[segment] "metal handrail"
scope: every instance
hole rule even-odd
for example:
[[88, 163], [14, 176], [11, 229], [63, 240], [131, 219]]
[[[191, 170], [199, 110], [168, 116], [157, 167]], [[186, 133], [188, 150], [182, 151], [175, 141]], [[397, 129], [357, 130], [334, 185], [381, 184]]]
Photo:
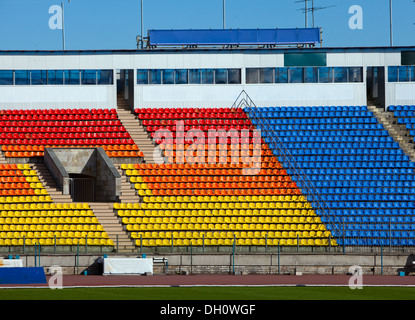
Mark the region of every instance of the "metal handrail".
[[[258, 108], [246, 92], [243, 90], [238, 97], [232, 106], [232, 107], [237, 109], [244, 105], [248, 108], [246, 109], [253, 111], [254, 117], [257, 120], [267, 129], [267, 137], [271, 139], [273, 143], [278, 149], [280, 153], [289, 164], [290, 168], [294, 170], [295, 174], [294, 174], [302, 183], [307, 192], [306, 195], [310, 195], [313, 199], [313, 204], [315, 203], [319, 209], [321, 209], [325, 218], [327, 218], [332, 229], [331, 232], [336, 231], [338, 238], [344, 234], [342, 233], [332, 219], [333, 216], [339, 226], [336, 215], [334, 215], [330, 208], [315, 188], [312, 182], [307, 177], [305, 173], [290, 153], [285, 147], [272, 127], [264, 117], [261, 117]], [[321, 204], [322, 202], [326, 208], [325, 210]], [[279, 141], [275, 142], [274, 136]], [[291, 160], [285, 155], [288, 154]], [[268, 133], [272, 131], [272, 135]], [[295, 164], [297, 168], [292, 165]], [[326, 210], [330, 213], [327, 214]], [[310, 185], [313, 190], [310, 189]]]

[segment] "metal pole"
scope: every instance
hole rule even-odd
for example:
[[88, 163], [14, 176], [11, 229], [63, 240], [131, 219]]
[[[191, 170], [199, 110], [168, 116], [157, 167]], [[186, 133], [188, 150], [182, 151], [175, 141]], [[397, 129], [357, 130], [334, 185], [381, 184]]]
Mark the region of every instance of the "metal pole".
[[77, 275], [79, 272], [79, 243], [78, 241], [77, 248], [77, 252], [76, 267], [77, 265], [76, 270]]
[[192, 274], [193, 264], [193, 242], [194, 241], [190, 240], [190, 244], [191, 260], [190, 273], [192, 276], [193, 272]]
[[235, 276], [235, 252], [236, 246], [235, 248], [236, 244], [236, 236], [234, 233], [233, 249], [232, 256], [232, 261], [233, 273]]
[[345, 252], [345, 224], [344, 220], [345, 222], [344, 216], [343, 219], [343, 255]]
[[227, 28], [226, 27], [225, 20], [225, 0], [223, 0], [223, 29]]
[[64, 52], [65, 50], [65, 32], [64, 27], [65, 29], [64, 24], [64, 6], [63, 2], [61, 2], [62, 16], [62, 34], [63, 48]]
[[393, 46], [393, 31], [392, 14], [392, 0], [389, 0], [390, 17], [390, 46]]
[[313, 29], [315, 27], [315, 23], [314, 12], [314, 0], [312, 0], [312, 10], [311, 8], [312, 12], [312, 21]]
[[381, 275], [383, 275], [383, 245], [381, 242]]
[[37, 245], [35, 242], [35, 249], [34, 247], [35, 251], [34, 249], [35, 253], [35, 260], [34, 258], [35, 262], [35, 267], [37, 267]]
[[305, 0], [305, 28], [309, 27], [308, 26], [308, 8], [307, 4], [308, 0]]
[[144, 30], [143, 25], [143, 0], [141, 0], [141, 49], [145, 48], [144, 47], [143, 32], [143, 28]]
[[280, 274], [280, 240], [278, 240], [278, 274]]

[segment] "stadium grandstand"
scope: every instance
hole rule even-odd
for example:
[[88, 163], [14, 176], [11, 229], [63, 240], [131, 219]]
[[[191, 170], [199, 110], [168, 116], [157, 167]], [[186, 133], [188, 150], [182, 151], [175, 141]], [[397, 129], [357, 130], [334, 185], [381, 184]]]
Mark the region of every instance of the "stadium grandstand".
[[[320, 41], [320, 29], [276, 33], [266, 30], [229, 33], [210, 30], [175, 33], [153, 30], [145, 48], [137, 50], [71, 51], [0, 51], [0, 252], [28, 252], [38, 245], [62, 253], [80, 246], [99, 252], [160, 252], [193, 246], [209, 250], [237, 247], [252, 250], [261, 247], [310, 251], [376, 251], [382, 246], [395, 250], [413, 250], [415, 243], [415, 174], [414, 170], [415, 108], [415, 49], [411, 47], [337, 48], [315, 47]], [[211, 36], [207, 42], [197, 43], [201, 31]]]

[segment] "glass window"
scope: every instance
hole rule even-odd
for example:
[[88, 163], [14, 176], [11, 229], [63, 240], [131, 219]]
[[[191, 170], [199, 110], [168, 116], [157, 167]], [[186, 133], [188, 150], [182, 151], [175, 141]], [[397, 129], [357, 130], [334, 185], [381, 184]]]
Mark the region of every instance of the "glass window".
[[32, 70], [31, 73], [31, 85], [46, 85], [47, 83], [47, 70]]
[[161, 84], [161, 70], [157, 69], [153, 69], [149, 70], [149, 84]]
[[64, 73], [64, 84], [67, 85], [79, 85], [80, 83], [80, 71], [78, 70], [65, 70]]
[[137, 70], [137, 84], [148, 84], [148, 70], [146, 69], [141, 69]]
[[64, 73], [64, 71], [62, 70], [48, 70], [48, 82], [47, 80], [48, 85], [63, 85]]
[[259, 82], [262, 83], [273, 83], [274, 81], [274, 69], [272, 68], [261, 68], [259, 71]]
[[178, 84], [187, 84], [188, 82], [188, 73], [187, 69], [177, 69], [179, 70], [175, 70], [175, 83]]
[[13, 71], [11, 70], [0, 70], [0, 85], [13, 85]]
[[363, 82], [363, 68], [361, 67], [350, 67], [349, 69], [348, 67], [349, 75], [349, 82]]
[[409, 67], [410, 71], [409, 70], [410, 76], [410, 81], [414, 82], [415, 80], [415, 66], [413, 66]]
[[398, 80], [398, 67], [388, 67], [388, 81], [391, 82], [397, 82]]
[[304, 70], [304, 82], [307, 83], [317, 83], [318, 81], [318, 68], [316, 67], [306, 67]]
[[289, 68], [289, 82], [292, 83], [302, 83], [304, 82], [303, 75], [303, 68], [297, 67], [293, 67], [295, 68]]
[[97, 70], [97, 83], [101, 85], [112, 85], [113, 83], [113, 70]]
[[96, 75], [97, 71], [95, 70], [82, 70], [81, 73], [81, 80], [83, 85], [95, 85], [97, 82], [97, 77]]
[[398, 69], [398, 81], [401, 82], [406, 82], [410, 81], [410, 79], [409, 68], [406, 66], [400, 66]]
[[275, 71], [275, 83], [288, 83], [288, 68], [276, 68]]
[[189, 69], [189, 84], [200, 84], [201, 82], [201, 71], [198, 69]]
[[26, 70], [16, 70], [15, 73], [15, 85], [30, 85], [30, 71]]
[[239, 69], [228, 69], [228, 83], [231, 84], [240, 84], [241, 82], [241, 70]]
[[246, 83], [249, 84], [255, 84], [259, 83], [259, 69], [257, 68], [247, 68], [246, 71]]
[[320, 67], [319, 70], [319, 83], [332, 83], [333, 81], [333, 69], [329, 67]]
[[348, 82], [348, 68], [344, 67], [335, 67], [333, 68], [334, 78], [334, 82], [338, 83], [343, 82]]
[[228, 70], [226, 69], [216, 69], [215, 72], [215, 83], [218, 84], [227, 84], [228, 79], [227, 78], [228, 74]]
[[174, 84], [174, 70], [172, 69], [167, 69], [163, 70], [163, 84]]
[[201, 76], [202, 84], [213, 84], [214, 82], [214, 70], [212, 69], [202, 69], [201, 72]]

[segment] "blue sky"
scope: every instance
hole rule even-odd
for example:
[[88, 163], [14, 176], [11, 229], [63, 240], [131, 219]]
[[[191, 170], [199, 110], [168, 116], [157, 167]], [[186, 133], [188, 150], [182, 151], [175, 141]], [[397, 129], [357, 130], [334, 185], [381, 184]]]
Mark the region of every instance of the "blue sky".
[[[0, 0], [0, 50], [62, 50], [62, 31], [49, 29], [49, 19], [53, 16], [49, 12], [49, 6], [58, 5], [63, 1], [65, 6], [65, 40], [67, 50], [136, 49], [136, 36], [141, 33], [140, 9], [141, 0], [71, 0], [70, 4], [67, 0]], [[315, 12], [315, 25], [323, 28], [323, 47], [332, 47], [389, 46], [389, 0], [314, 0], [315, 7], [327, 7]], [[223, 0], [144, 0], [144, 30], [153, 29], [191, 29], [206, 28], [219, 29], [223, 27], [222, 12]], [[301, 10], [305, 4], [296, 0], [226, 0], [226, 28], [292, 28], [305, 26], [305, 16]], [[394, 46], [415, 46], [415, 2], [411, 0], [393, 0]], [[354, 15], [349, 13], [349, 8], [354, 5], [360, 5], [363, 11], [363, 29], [349, 29], [349, 19]], [[311, 28], [311, 13], [308, 20]]]

